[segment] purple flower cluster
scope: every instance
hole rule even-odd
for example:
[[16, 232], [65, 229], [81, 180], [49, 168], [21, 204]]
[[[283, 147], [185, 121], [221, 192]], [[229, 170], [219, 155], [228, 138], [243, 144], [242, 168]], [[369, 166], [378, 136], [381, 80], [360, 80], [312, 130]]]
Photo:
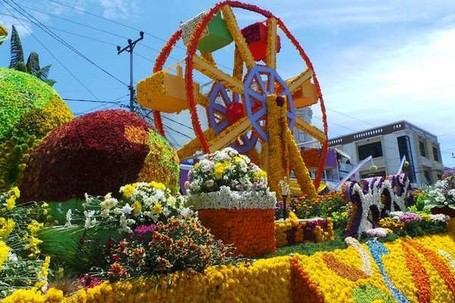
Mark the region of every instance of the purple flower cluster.
[[415, 213], [409, 212], [405, 212], [407, 213], [404, 213], [399, 216], [399, 220], [407, 224], [413, 221], [421, 221], [422, 219], [423, 218], [419, 215]]

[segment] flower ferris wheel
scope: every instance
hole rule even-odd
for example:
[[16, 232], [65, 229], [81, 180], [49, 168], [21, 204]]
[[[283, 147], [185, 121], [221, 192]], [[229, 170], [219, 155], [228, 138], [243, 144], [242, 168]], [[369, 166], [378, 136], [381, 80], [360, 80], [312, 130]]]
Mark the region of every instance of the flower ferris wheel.
[[[192, 124], [196, 137], [179, 149], [178, 154], [181, 159], [189, 158], [199, 151], [206, 153], [213, 152], [227, 146], [231, 146], [248, 156], [268, 172], [270, 188], [278, 192], [278, 181], [290, 175], [293, 170], [302, 191], [310, 196], [315, 195], [321, 179], [327, 148], [327, 125], [325, 109], [319, 84], [310, 61], [303, 49], [281, 20], [271, 13], [256, 6], [235, 1], [224, 1], [180, 26], [168, 41], [157, 58], [153, 70], [154, 74], [138, 83], [138, 101], [142, 106], [154, 109], [154, 120], [156, 129], [166, 137], [160, 112], [175, 114], [183, 110], [189, 110]], [[313, 184], [292, 133], [296, 129], [303, 131], [321, 143], [322, 147], [319, 157], [317, 173]], [[283, 34], [297, 51], [303, 71], [295, 77], [283, 80], [277, 70], [278, 66], [277, 58], [282, 42], [279, 34]], [[173, 75], [162, 68], [179, 38], [186, 44], [185, 69], [177, 68], [177, 75]], [[297, 110], [314, 105], [321, 107], [323, 130], [312, 125], [297, 114]], [[215, 59], [214, 52], [228, 45], [234, 41], [233, 54], [233, 66], [227, 72], [221, 69], [223, 65]], [[232, 9], [249, 11], [258, 16], [263, 20], [240, 29]], [[210, 79], [212, 85], [208, 93], [202, 93], [199, 84], [194, 80], [195, 74]], [[205, 130], [201, 125], [200, 113], [197, 106], [205, 108], [207, 125]]]

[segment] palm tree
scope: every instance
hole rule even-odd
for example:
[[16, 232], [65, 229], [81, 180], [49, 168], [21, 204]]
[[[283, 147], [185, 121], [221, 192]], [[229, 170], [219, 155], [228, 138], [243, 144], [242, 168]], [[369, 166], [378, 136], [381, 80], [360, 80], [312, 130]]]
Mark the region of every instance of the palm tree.
[[35, 52], [31, 52], [27, 60], [26, 64], [24, 60], [24, 55], [21, 41], [16, 29], [14, 25], [12, 26], [11, 41], [11, 57], [10, 64], [9, 68], [25, 72], [35, 76], [49, 85], [52, 86], [54, 85], [56, 81], [51, 79], [48, 79], [48, 75], [51, 65], [48, 65], [42, 68], [40, 67], [39, 60], [39, 55]]

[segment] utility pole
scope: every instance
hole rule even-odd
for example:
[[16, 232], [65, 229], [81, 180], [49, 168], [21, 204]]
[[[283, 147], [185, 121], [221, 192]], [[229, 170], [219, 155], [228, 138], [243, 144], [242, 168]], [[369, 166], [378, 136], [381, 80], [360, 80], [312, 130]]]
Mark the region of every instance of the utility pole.
[[128, 86], [130, 93], [130, 102], [129, 107], [131, 112], [134, 112], [135, 92], [135, 90], [133, 84], [133, 56], [134, 48], [138, 42], [144, 38], [144, 32], [140, 30], [140, 34], [139, 32], [140, 37], [132, 42], [132, 39], [128, 39], [128, 45], [122, 48], [118, 45], [117, 48], [118, 55], [125, 51], [130, 53], [130, 85]]

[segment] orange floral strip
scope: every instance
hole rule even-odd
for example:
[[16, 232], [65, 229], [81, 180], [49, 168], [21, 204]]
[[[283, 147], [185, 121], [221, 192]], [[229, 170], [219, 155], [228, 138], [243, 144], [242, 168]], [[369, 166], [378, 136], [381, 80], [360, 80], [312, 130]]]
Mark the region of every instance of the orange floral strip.
[[290, 260], [291, 264], [290, 266], [291, 272], [291, 298], [293, 303], [321, 303], [325, 302], [324, 296], [318, 288], [318, 284], [311, 281], [309, 275], [305, 272], [303, 268], [299, 263], [299, 259], [295, 256]]
[[258, 257], [275, 251], [276, 247], [275, 236], [274, 213], [274, 209], [202, 209], [198, 211], [198, 216], [201, 222], [205, 227], [209, 228], [211, 233], [217, 238], [222, 240], [225, 244], [233, 244], [236, 248], [236, 254], [251, 257]]
[[363, 272], [363, 271], [356, 268], [351, 265], [345, 264], [338, 261], [333, 254], [325, 253], [321, 256], [326, 265], [330, 269], [341, 277], [345, 278], [354, 282], [360, 279], [364, 279], [368, 278], [368, 275]]
[[402, 246], [406, 259], [406, 263], [407, 267], [410, 271], [413, 277], [413, 279], [417, 289], [418, 302], [423, 303], [430, 302], [431, 298], [430, 278], [424, 266], [422, 266], [421, 262], [416, 254], [411, 250], [409, 246], [403, 242]]
[[445, 282], [450, 291], [455, 295], [455, 277], [451, 271], [449, 267], [439, 255], [435, 252], [425, 247], [419, 243], [415, 241], [411, 240], [407, 240], [405, 243], [409, 244], [411, 246], [419, 252], [425, 256], [425, 257], [430, 263], [438, 272], [440, 276]]

